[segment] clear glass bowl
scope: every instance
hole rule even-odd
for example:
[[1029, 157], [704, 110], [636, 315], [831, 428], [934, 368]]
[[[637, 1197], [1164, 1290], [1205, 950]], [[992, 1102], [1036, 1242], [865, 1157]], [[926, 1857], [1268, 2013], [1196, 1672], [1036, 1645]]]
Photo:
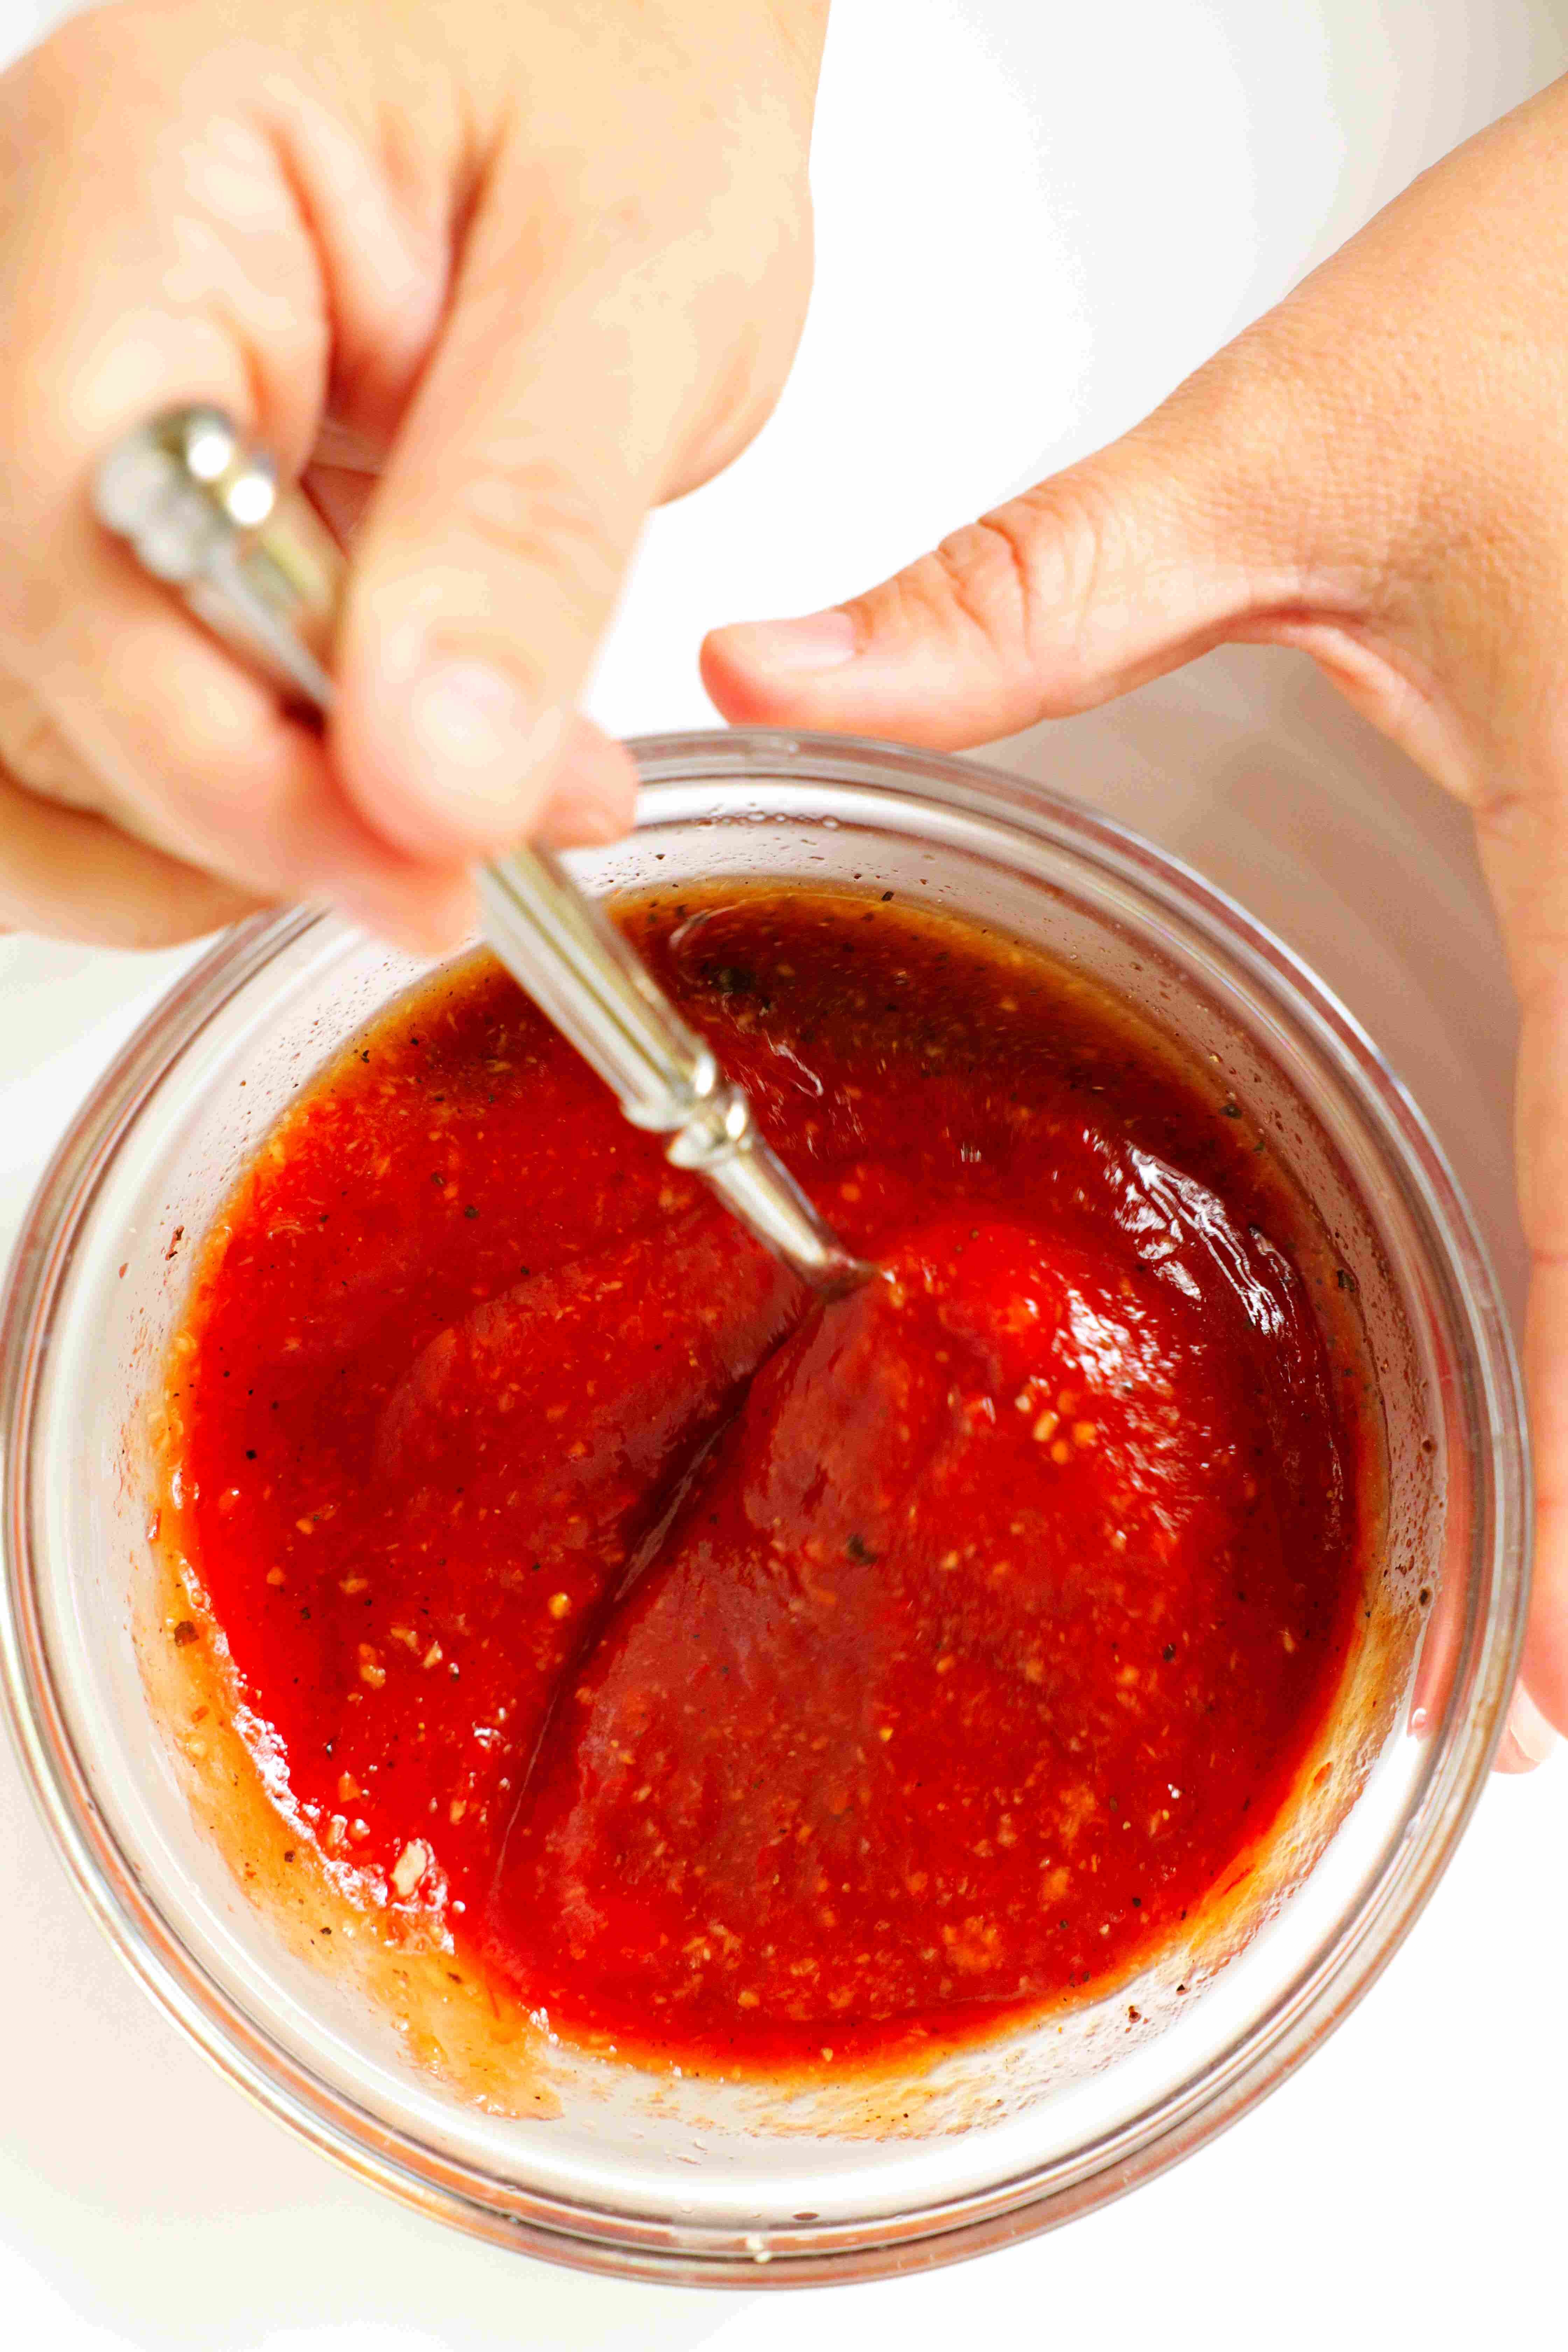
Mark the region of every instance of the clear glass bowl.
[[254, 921], [231, 933], [163, 1001], [89, 1100], [38, 1189], [14, 1262], [0, 1341], [0, 1434], [5, 1466], [4, 1669], [11, 1721], [41, 1807], [115, 1949], [212, 2060], [263, 2105], [365, 2179], [472, 2232], [556, 2259], [644, 2277], [746, 2284], [863, 2277], [968, 2253], [1081, 2213], [1152, 2175], [1232, 2121], [1299, 2063], [1377, 1974], [1431, 1892], [1482, 1786], [1514, 1675], [1528, 1586], [1527, 1461], [1519, 1386], [1502, 1307], [1468, 1213], [1424, 1122], [1363, 1033], [1312, 975], [1239, 908], [1157, 849], [1081, 808], [976, 765], [839, 740], [723, 733], [645, 740], [640, 826], [628, 842], [574, 861], [595, 889], [728, 875], [865, 883], [976, 915], [1094, 973], [1220, 1065], [1250, 1114], [1272, 1126], [1358, 1290], [1383, 1397], [1389, 1455], [1389, 1518], [1345, 1692], [1262, 1868], [1177, 1952], [1113, 1995], [962, 2053], [921, 2077], [763, 2095], [752, 2085], [679, 2083], [561, 2052], [554, 2118], [514, 2120], [473, 2105], [417, 2067], [383, 2015], [289, 1945], [191, 1809], [134, 1639], [148, 1581], [146, 1404], [201, 1235], [242, 1162], [296, 1087], [419, 968], [331, 919], [299, 912]]

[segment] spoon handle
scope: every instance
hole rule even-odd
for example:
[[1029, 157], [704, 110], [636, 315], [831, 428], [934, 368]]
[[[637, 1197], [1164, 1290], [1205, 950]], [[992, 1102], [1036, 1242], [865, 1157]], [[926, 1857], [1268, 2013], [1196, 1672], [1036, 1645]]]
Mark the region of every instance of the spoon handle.
[[[523, 846], [479, 868], [475, 878], [489, 940], [521, 985], [616, 1094], [627, 1118], [641, 1129], [668, 1134], [668, 1159], [701, 1175], [753, 1234], [815, 1287], [847, 1287], [872, 1271], [844, 1248], [757, 1130], [745, 1092], [724, 1078], [710, 1048], [688, 1027], [608, 916], [549, 851]], [[214, 407], [190, 406], [163, 413], [114, 446], [100, 465], [93, 489], [98, 519], [131, 546], [146, 572], [177, 589], [196, 616], [297, 703], [325, 717], [335, 697], [329, 664], [345, 571], [340, 551], [303, 497], [281, 494], [270, 459], [243, 444], [228, 416]]]

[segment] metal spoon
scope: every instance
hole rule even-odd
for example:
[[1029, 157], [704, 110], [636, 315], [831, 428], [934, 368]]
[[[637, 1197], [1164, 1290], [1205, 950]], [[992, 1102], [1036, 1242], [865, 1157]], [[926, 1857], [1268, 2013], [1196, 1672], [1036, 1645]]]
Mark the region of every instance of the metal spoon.
[[[724, 1077], [710, 1049], [689, 1029], [605, 913], [547, 850], [522, 848], [478, 868], [476, 879], [489, 941], [521, 986], [612, 1088], [634, 1126], [669, 1135], [668, 1160], [701, 1176], [752, 1234], [811, 1285], [828, 1291], [851, 1286], [876, 1271], [845, 1249], [758, 1131], [745, 1092]], [[229, 417], [211, 406], [186, 406], [162, 414], [116, 445], [101, 463], [94, 483], [94, 509], [106, 527], [127, 541], [148, 573], [177, 588], [194, 614], [295, 700], [324, 717], [335, 698], [328, 667], [345, 569], [338, 548], [301, 495], [280, 495], [272, 462], [243, 443]]]

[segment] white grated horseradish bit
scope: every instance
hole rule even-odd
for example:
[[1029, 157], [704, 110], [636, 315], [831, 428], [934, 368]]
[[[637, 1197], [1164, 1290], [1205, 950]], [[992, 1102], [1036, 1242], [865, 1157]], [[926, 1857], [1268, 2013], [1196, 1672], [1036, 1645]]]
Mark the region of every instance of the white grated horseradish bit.
[[405, 1899], [413, 1894], [428, 1866], [430, 1859], [429, 1850], [423, 1841], [412, 1840], [405, 1844], [392, 1870], [391, 1882], [398, 1895]]

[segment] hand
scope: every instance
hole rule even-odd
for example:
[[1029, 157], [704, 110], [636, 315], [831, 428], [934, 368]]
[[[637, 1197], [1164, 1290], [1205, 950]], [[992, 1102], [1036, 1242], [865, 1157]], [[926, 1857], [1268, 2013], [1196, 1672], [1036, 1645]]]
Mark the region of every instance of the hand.
[[1517, 1120], [1519, 1194], [1533, 1265], [1525, 1352], [1537, 1456], [1536, 1581], [1522, 1675], [1500, 1761], [1517, 1769], [1541, 1757], [1568, 1719], [1568, 87], [1561, 83], [1430, 172], [1279, 308], [1230, 345], [1126, 438], [995, 510], [867, 595], [805, 620], [732, 626], [709, 639], [703, 674], [718, 707], [733, 721], [850, 730], [952, 749], [1091, 707], [1227, 640], [1304, 646], [1353, 703], [1471, 809], [1523, 1012]]
[[[524, 837], [610, 838], [629, 822], [636, 778], [626, 754], [572, 714], [647, 509], [704, 479], [744, 446], [777, 397], [803, 317], [811, 266], [805, 156], [825, 0], [135, 0], [76, 19], [0, 82], [0, 924], [143, 945], [198, 933], [261, 901], [325, 896], [410, 945], [447, 946], [468, 922], [468, 863]], [[306, 484], [353, 553], [330, 740], [288, 717], [93, 522], [88, 488], [104, 448], [151, 411], [194, 398], [217, 402]]]

